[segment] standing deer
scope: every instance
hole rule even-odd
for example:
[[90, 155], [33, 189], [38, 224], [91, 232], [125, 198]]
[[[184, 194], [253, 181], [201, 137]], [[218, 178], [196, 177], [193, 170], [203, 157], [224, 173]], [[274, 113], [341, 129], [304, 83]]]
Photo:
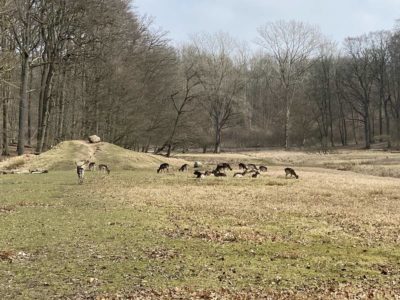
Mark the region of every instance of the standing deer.
[[285, 176], [286, 178], [289, 174], [291, 178], [293, 175], [297, 180], [299, 177], [294, 170], [294, 169], [287, 167], [289, 168], [285, 168], [284, 170], [285, 172]]
[[78, 183], [78, 184], [82, 184], [84, 179], [84, 173], [86, 166], [87, 165], [89, 164], [89, 160], [84, 160], [86, 161], [80, 161], [76, 163], [77, 167]]

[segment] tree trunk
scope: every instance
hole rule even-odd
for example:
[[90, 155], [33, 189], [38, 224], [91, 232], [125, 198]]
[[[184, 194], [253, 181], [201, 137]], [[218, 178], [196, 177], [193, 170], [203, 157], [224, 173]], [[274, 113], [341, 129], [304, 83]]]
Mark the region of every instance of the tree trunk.
[[221, 149], [221, 128], [217, 127], [216, 130], [215, 140], [214, 153], [220, 153]]
[[28, 145], [31, 146], [32, 146], [32, 105], [32, 83], [33, 77], [32, 73], [32, 68], [30, 68], [29, 83], [28, 103]]
[[351, 110], [352, 114], [352, 125], [353, 137], [356, 145], [358, 145], [358, 143], [356, 129], [355, 121], [354, 116], [354, 111], [353, 109]]
[[8, 87], [4, 85], [3, 88], [3, 122], [2, 143], [2, 155], [4, 156], [8, 156], [10, 155], [9, 151], [9, 147], [8, 130], [9, 132], [8, 123], [9, 119], [8, 115], [9, 97], [9, 89]]
[[50, 106], [52, 86], [52, 82], [54, 73], [53, 71], [53, 67], [50, 63], [50, 66], [44, 89], [42, 120], [40, 127], [40, 139], [38, 139], [38, 143], [36, 149], [37, 154], [42, 152], [45, 145], [46, 131], [48, 130], [48, 126], [50, 113]]
[[289, 147], [289, 130], [290, 112], [290, 107], [287, 99], [286, 107], [285, 124], [284, 131], [285, 145], [285, 149], [288, 149]]
[[386, 133], [388, 141], [388, 148], [392, 147], [391, 146], [391, 140], [390, 123], [390, 117], [388, 111], [388, 104], [390, 100], [389, 96], [388, 98], [384, 100], [384, 113], [385, 117]]
[[42, 138], [44, 134], [42, 124], [43, 126], [43, 122], [44, 116], [46, 103], [45, 102], [46, 98], [45, 93], [46, 95], [46, 83], [49, 75], [50, 65], [47, 64], [43, 66], [41, 77], [41, 82], [39, 95], [38, 108], [38, 125], [37, 134], [36, 141], [37, 139], [36, 146], [36, 151], [37, 153], [41, 153], [41, 144]]
[[364, 115], [365, 113], [364, 122], [364, 126], [365, 144], [365, 149], [370, 149], [371, 140], [370, 137], [370, 121], [369, 110], [368, 106], [364, 105]]
[[172, 148], [171, 144], [168, 144], [167, 148], [167, 152], [166, 156], [169, 157], [170, 157], [171, 153], [171, 148]]
[[[330, 136], [330, 142], [332, 147], [336, 146], [335, 145], [334, 142], [333, 125], [333, 118], [331, 104], [331, 98], [329, 94], [328, 101], [328, 106], [329, 118]], [[330, 87], [328, 91], [330, 92]]]
[[27, 97], [29, 78], [29, 55], [26, 53], [22, 53], [21, 58], [21, 83], [20, 90], [19, 113], [19, 125], [18, 136], [17, 155], [23, 155], [24, 153], [25, 140], [26, 128], [27, 106]]
[[383, 107], [382, 109], [384, 99], [383, 98], [382, 94], [380, 97], [379, 110], [379, 134], [380, 136], [379, 141], [382, 142], [383, 128]]
[[66, 84], [66, 78], [65, 74], [66, 74], [65, 68], [64, 67], [63, 73], [61, 86], [61, 90], [59, 96], [59, 108], [58, 112], [59, 112], [58, 123], [57, 140], [61, 142], [64, 138], [64, 129], [65, 109], [65, 100], [66, 88], [65, 90]]

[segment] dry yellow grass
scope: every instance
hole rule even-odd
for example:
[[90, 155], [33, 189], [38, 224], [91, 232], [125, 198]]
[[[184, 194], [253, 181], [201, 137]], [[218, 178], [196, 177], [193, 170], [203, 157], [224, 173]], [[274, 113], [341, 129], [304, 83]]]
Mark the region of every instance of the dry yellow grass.
[[[152, 158], [135, 170], [123, 170], [122, 166], [108, 176], [97, 172], [88, 173], [84, 185], [77, 185], [74, 171], [57, 171], [37, 176], [6, 175], [0, 178], [4, 196], [0, 209], [0, 253], [11, 253], [12, 264], [7, 257], [0, 263], [0, 293], [11, 299], [21, 295], [28, 299], [45, 295], [49, 298], [115, 298], [119, 295], [136, 299], [272, 299], [375, 299], [396, 298], [400, 293], [400, 196], [399, 191], [400, 179], [374, 176], [330, 168], [306, 165], [319, 163], [317, 154], [298, 153], [291, 157], [289, 152], [213, 155], [183, 155], [185, 159], [209, 163], [220, 161], [235, 162], [239, 161], [265, 163], [269, 160], [275, 161], [260, 178], [233, 178], [230, 170], [227, 178], [208, 177], [197, 181], [191, 172], [157, 174], [153, 166], [159, 162]], [[355, 161], [369, 162], [363, 166], [380, 167], [388, 159], [380, 153], [356, 153], [324, 155], [324, 162], [337, 162], [358, 166]], [[292, 160], [300, 179], [286, 179], [283, 167], [289, 164]], [[116, 148], [110, 147], [97, 152], [96, 159], [106, 160], [111, 153], [116, 154]], [[133, 160], [131, 152], [123, 152], [121, 163], [126, 159]], [[394, 154], [388, 158], [393, 161], [398, 158]]]
[[160, 163], [167, 162], [172, 166], [177, 167], [185, 163], [183, 159], [167, 158], [156, 155], [148, 154], [127, 150], [115, 145], [105, 142], [91, 144], [85, 141], [76, 140], [62, 142], [54, 147], [52, 149], [37, 156], [32, 154], [25, 155], [21, 157], [14, 157], [0, 162], [0, 170], [11, 170], [28, 171], [34, 169], [63, 170], [74, 169], [76, 162], [82, 160], [88, 160], [96, 162], [98, 164], [107, 164], [113, 170], [119, 170], [123, 169], [127, 170], [147, 168], [151, 167], [156, 168]]

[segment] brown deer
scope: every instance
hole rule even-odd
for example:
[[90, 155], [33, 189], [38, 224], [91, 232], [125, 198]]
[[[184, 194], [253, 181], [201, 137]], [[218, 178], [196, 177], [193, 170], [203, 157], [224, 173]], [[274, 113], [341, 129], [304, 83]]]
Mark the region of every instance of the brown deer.
[[96, 163], [94, 162], [90, 162], [88, 166], [89, 171], [95, 171], [96, 165]]
[[181, 172], [189, 171], [188, 170], [189, 165], [187, 164], [185, 164], [183, 165], [179, 168], [180, 173]]
[[110, 174], [110, 170], [108, 166], [104, 164], [100, 164], [98, 167], [99, 171], [107, 172], [107, 174]]
[[220, 172], [222, 171], [215, 169], [217, 170], [212, 171], [212, 173], [213, 173], [215, 177], [224, 177], [228, 176], [223, 172]]
[[254, 170], [258, 170], [258, 167], [254, 164], [249, 164], [246, 166], [250, 169]]
[[76, 172], [77, 170], [78, 180], [78, 184], [82, 184], [84, 179], [84, 174], [86, 166], [89, 164], [89, 160], [84, 160], [86, 161], [80, 161], [76, 163], [77, 167]]
[[267, 172], [267, 167], [262, 165], [259, 166], [259, 171], [262, 172]]
[[169, 172], [169, 166], [171, 166], [167, 163], [162, 163], [157, 170], [157, 173], [160, 173], [161, 171], [166, 172], [164, 171]]
[[82, 184], [84, 179], [84, 166], [77, 166], [78, 183], [78, 184]]
[[247, 170], [248, 169], [246, 165], [247, 164], [241, 163], [239, 163], [239, 168], [240, 170], [244, 169], [242, 170]]
[[227, 163], [219, 163], [216, 168], [215, 170], [218, 172], [221, 171], [225, 171], [227, 169], [232, 170], [231, 166]]
[[285, 176], [286, 178], [289, 174], [291, 178], [293, 175], [297, 180], [299, 177], [294, 170], [294, 169], [288, 167], [284, 169], [285, 173]]
[[205, 177], [205, 176], [206, 175], [201, 172], [197, 170], [192, 174], [196, 175], [196, 178], [201, 179]]

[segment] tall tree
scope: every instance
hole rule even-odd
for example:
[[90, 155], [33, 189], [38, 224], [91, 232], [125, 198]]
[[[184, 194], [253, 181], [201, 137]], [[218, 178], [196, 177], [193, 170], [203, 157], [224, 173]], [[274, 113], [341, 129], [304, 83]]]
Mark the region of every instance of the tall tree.
[[208, 111], [210, 119], [215, 135], [214, 152], [219, 154], [221, 150], [222, 134], [223, 130], [234, 125], [238, 118], [240, 110], [239, 107], [243, 104], [244, 88], [245, 84], [244, 75], [244, 69], [245, 63], [243, 53], [234, 40], [228, 35], [224, 33], [218, 33], [214, 35], [198, 35], [193, 41], [193, 45], [196, 49], [197, 75], [203, 89], [202, 102], [203, 107]]
[[27, 112], [28, 105], [27, 104], [29, 77], [29, 62], [32, 51], [36, 48], [38, 41], [38, 33], [39, 27], [35, 19], [37, 18], [38, 8], [39, 2], [36, 0], [14, 0], [13, 14], [11, 16], [10, 24], [17, 44], [20, 57], [21, 73], [20, 73], [19, 118], [18, 144], [17, 149], [18, 155], [22, 155], [24, 151], [26, 130]]
[[348, 56], [348, 66], [346, 69], [346, 84], [349, 97], [349, 102], [357, 113], [361, 117], [360, 121], [364, 124], [364, 132], [365, 148], [369, 149], [371, 145], [371, 122], [370, 115], [371, 95], [375, 77], [375, 71], [373, 67], [373, 59], [370, 41], [366, 35], [353, 38], [347, 38], [345, 41], [345, 49]]
[[313, 62], [311, 58], [315, 55], [321, 42], [321, 36], [319, 30], [315, 27], [301, 22], [291, 21], [278, 21], [274, 22], [270, 22], [263, 26], [258, 28], [259, 37], [257, 41], [260, 46], [264, 48], [275, 61], [275, 76], [279, 79], [281, 94], [281, 99], [284, 103], [285, 107], [284, 142], [285, 149], [289, 147], [289, 137], [291, 109], [294, 100], [296, 96], [296, 90], [303, 81], [307, 71]]

